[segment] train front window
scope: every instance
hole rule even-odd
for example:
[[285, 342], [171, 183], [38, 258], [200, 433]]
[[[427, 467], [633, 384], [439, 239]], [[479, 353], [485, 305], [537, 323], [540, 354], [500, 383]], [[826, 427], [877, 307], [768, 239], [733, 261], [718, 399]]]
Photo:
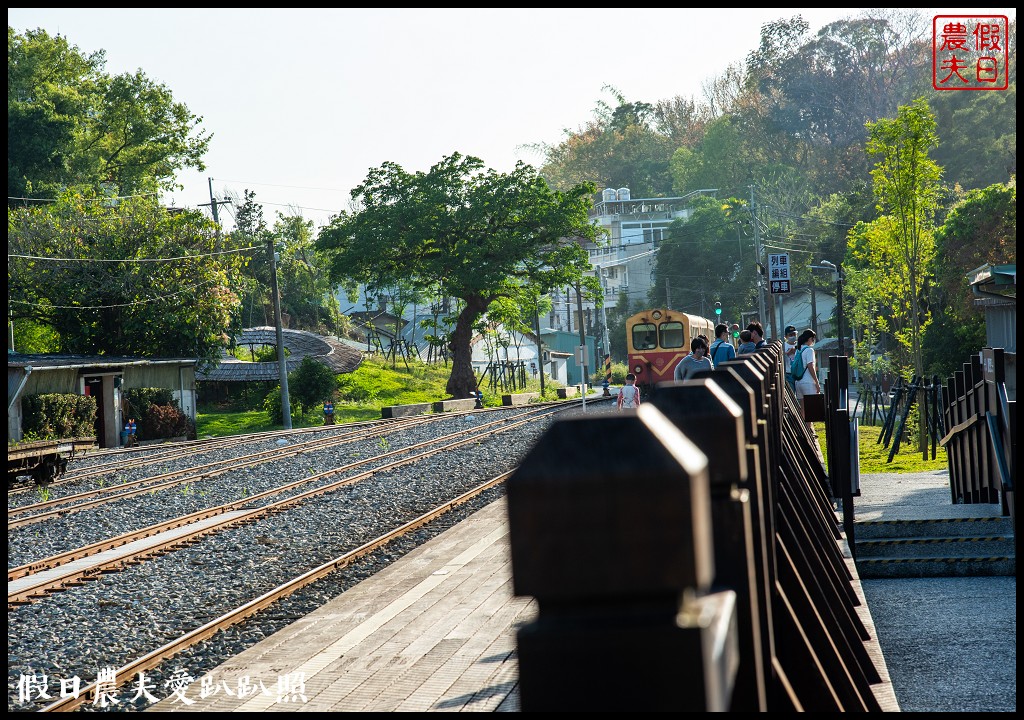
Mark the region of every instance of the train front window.
[[632, 333], [632, 338], [634, 349], [638, 351], [655, 349], [657, 347], [656, 342], [657, 335], [655, 325], [648, 323], [641, 323], [633, 326]]
[[678, 348], [683, 346], [684, 342], [683, 325], [679, 322], [664, 322], [659, 326], [660, 338], [660, 344], [663, 349]]

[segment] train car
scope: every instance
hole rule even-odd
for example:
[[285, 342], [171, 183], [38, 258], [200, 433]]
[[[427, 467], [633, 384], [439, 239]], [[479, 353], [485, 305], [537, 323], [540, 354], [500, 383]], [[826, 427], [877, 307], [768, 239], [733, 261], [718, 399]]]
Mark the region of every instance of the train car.
[[710, 342], [714, 340], [715, 322], [706, 318], [663, 308], [643, 310], [627, 318], [626, 327], [629, 371], [636, 375], [636, 381], [644, 397], [649, 397], [656, 383], [672, 380], [675, 367], [682, 358], [689, 354], [691, 338], [702, 334], [708, 337]]
[[44, 486], [60, 477], [66, 470], [68, 461], [78, 455], [97, 449], [96, 437], [79, 437], [73, 438], [24, 442], [10, 445], [8, 449], [8, 489], [15, 485], [19, 476], [31, 476], [37, 485]]

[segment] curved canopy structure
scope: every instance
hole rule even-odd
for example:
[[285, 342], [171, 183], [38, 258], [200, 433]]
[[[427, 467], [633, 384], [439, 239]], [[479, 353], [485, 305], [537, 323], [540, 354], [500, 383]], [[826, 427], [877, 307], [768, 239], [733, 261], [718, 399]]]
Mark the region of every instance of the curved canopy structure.
[[[304, 358], [308, 356], [330, 368], [335, 373], [353, 372], [362, 362], [362, 352], [333, 339], [302, 330], [282, 329], [283, 341], [290, 354], [286, 360], [287, 370], [291, 372], [297, 368]], [[206, 372], [196, 372], [196, 379], [204, 381], [238, 382], [257, 381], [275, 381], [279, 379], [278, 362], [244, 362], [231, 357], [223, 357], [215, 368]], [[268, 325], [244, 329], [235, 339], [237, 345], [268, 345], [277, 346], [276, 329]]]

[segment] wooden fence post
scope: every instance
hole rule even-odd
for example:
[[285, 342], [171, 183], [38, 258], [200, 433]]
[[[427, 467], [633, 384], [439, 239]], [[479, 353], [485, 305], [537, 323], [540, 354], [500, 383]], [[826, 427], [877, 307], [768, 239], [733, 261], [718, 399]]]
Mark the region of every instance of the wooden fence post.
[[[514, 593], [536, 598], [539, 617], [517, 632], [521, 710], [528, 711], [728, 711], [738, 658], [736, 594], [733, 590], [711, 591], [715, 570], [707, 457], [657, 409], [648, 403], [633, 413], [558, 420], [544, 433], [506, 483]], [[594, 438], [617, 438], [615, 448], [595, 449]]]

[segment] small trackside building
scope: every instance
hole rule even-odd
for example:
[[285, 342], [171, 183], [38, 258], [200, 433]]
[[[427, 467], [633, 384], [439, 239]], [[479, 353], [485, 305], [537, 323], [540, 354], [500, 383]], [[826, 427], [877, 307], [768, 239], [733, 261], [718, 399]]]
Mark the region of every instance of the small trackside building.
[[67, 355], [35, 355], [8, 352], [8, 441], [23, 439], [22, 399], [30, 395], [55, 393], [89, 395], [97, 398], [96, 438], [99, 447], [119, 447], [119, 432], [124, 422], [121, 393], [130, 388], [156, 387], [171, 390], [182, 411], [194, 422], [196, 418], [196, 399], [195, 368], [198, 361], [193, 358], [155, 358]]

